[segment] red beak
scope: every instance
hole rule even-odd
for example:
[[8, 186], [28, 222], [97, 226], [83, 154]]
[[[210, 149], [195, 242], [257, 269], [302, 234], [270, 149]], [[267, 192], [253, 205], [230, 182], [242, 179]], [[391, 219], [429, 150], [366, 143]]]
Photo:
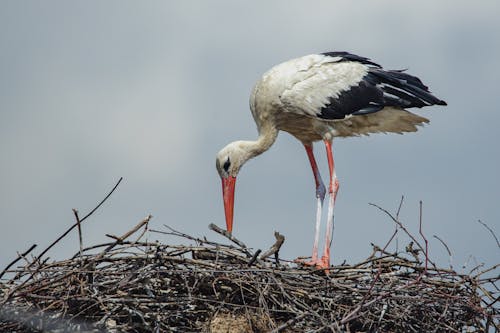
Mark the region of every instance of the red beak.
[[228, 176], [227, 178], [222, 177], [222, 186], [224, 206], [226, 223], [227, 230], [230, 234], [232, 231], [233, 222], [234, 200], [234, 194], [236, 179], [236, 177]]

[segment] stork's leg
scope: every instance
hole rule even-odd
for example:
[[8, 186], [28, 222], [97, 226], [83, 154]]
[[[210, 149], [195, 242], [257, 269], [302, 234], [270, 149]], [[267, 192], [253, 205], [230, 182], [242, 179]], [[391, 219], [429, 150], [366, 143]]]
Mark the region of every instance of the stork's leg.
[[318, 254], [319, 234], [321, 221], [322, 209], [326, 191], [325, 187], [321, 178], [320, 174], [313, 152], [313, 148], [312, 144], [304, 144], [309, 160], [313, 173], [316, 187], [317, 209], [316, 215], [315, 234], [313, 247], [312, 260], [308, 264], [314, 265], [318, 264]]
[[329, 202], [327, 220], [325, 242], [324, 249], [324, 253], [321, 259], [321, 267], [325, 268], [329, 267], [330, 263], [330, 249], [333, 235], [334, 225], [334, 208], [337, 192], [338, 192], [339, 184], [336, 174], [334, 163], [332, 148], [332, 140], [324, 140], [325, 143], [328, 162], [330, 175], [329, 188]]

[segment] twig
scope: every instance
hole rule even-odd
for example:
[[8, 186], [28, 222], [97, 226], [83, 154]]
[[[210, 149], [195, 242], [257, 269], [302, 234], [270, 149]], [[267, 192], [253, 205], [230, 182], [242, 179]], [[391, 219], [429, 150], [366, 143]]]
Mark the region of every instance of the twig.
[[9, 263], [0, 274], [0, 280], [3, 276], [9, 269], [11, 267], [22, 258], [24, 257], [30, 252], [37, 246], [37, 244], [33, 244], [30, 248], [21, 254], [18, 254], [18, 257]]
[[497, 264], [493, 266], [477, 273], [473, 276], [474, 279], [479, 277], [489, 272], [497, 269], [500, 268], [500, 264]]
[[251, 259], [249, 261], [247, 265], [249, 266], [249, 267], [253, 265], [257, 259], [259, 255], [262, 252], [259, 248], [253, 255]]
[[220, 228], [214, 224], [212, 223], [209, 224], [209, 229], [218, 233], [227, 238], [231, 241], [239, 246], [243, 249], [245, 249], [248, 256], [251, 257], [250, 253], [248, 252], [247, 247], [244, 243], [236, 238], [229, 232]]
[[[95, 260], [89, 261], [86, 267], [94, 265], [95, 263], [101, 259], [110, 251], [116, 246], [122, 243], [128, 237], [136, 232], [145, 225], [147, 225], [152, 217], [153, 216], [149, 215], [135, 226], [135, 227], [128, 231], [123, 235], [119, 237], [115, 236], [110, 237], [116, 239], [116, 241], [108, 246], [102, 251], [93, 258]], [[30, 278], [22, 282], [18, 289], [26, 284], [34, 275], [34, 274], [38, 272], [39, 268], [31, 274]], [[4, 303], [10, 298], [14, 291], [10, 291], [8, 295], [4, 298], [3, 303], [0, 303], [1, 306]], [[73, 274], [71, 272], [66, 274], [58, 278], [64, 279]], [[41, 287], [39, 283], [36, 283]]]
[[[391, 220], [395, 223], [404, 231], [406, 235], [412, 239], [415, 244], [423, 251], [425, 252], [425, 249], [400, 221], [390, 213], [390, 212], [383, 208], [375, 204], [371, 203], [368, 204], [377, 208], [391, 218]], [[435, 263], [428, 258], [427, 257], [428, 262], [432, 264], [434, 268], [435, 267], [436, 267]]]
[[76, 220], [78, 230], [79, 240], [79, 248], [80, 258], [83, 254], [83, 244], [82, 237], [81, 222], [78, 215], [78, 211], [76, 209], [72, 209], [73, 212]]
[[428, 241], [424, 234], [423, 235], [422, 226], [422, 202], [420, 199], [419, 204], [419, 232], [423, 239], [424, 239], [425, 245], [425, 269], [423, 273], [425, 275], [427, 274], [429, 257], [428, 252]]
[[269, 249], [260, 256], [260, 259], [263, 260], [270, 256], [274, 254], [278, 254], [280, 249], [282, 245], [285, 240], [285, 237], [278, 232], [275, 231], [274, 234], [276, 241]]
[[485, 227], [491, 234], [494, 238], [497, 244], [497, 248], [498, 246], [500, 249], [500, 244], [499, 240], [496, 235], [494, 231], [485, 223], [480, 220], [478, 220], [478, 224], [479, 223]]
[[404, 195], [402, 195], [401, 198], [396, 214], [396, 217], [399, 221], [399, 216], [403, 203], [404, 199]]
[[[36, 263], [40, 263], [41, 258], [54, 246], [68, 234], [72, 230], [93, 214], [111, 195], [116, 189], [121, 182], [123, 178], [122, 176], [114, 186], [111, 191], [107, 194], [101, 202], [78, 222], [74, 224], [69, 228], [60, 236], [54, 241], [44, 250], [30, 263], [26, 267], [26, 272]], [[18, 289], [25, 285], [27, 282], [33, 278], [42, 265], [39, 265], [37, 270], [31, 272], [30, 276], [26, 279], [17, 287]], [[4, 298], [0, 303], [0, 306], [7, 302], [14, 293], [16, 289], [13, 289], [6, 294]], [[18, 273], [14, 279], [21, 277]]]
[[[162, 230], [149, 229], [150, 232], [154, 233], [158, 233], [167, 235], [171, 235], [182, 238], [195, 241], [199, 244], [208, 245], [213, 245], [229, 247], [233, 248], [233, 246], [231, 245], [222, 244], [215, 242], [207, 240], [205, 236], [203, 239], [192, 236], [181, 232], [165, 224], [163, 224], [164, 227], [170, 230], [170, 232], [160, 231]], [[243, 251], [251, 257], [251, 254], [245, 249], [247, 248], [243, 248]]]
[[453, 269], [452, 260], [452, 253], [450, 249], [446, 243], [438, 236], [437, 235], [433, 235], [433, 237], [437, 239], [437, 240], [441, 242], [441, 243], [445, 248], [449, 256], [449, 261], [450, 269]]
[[196, 241], [198, 243], [204, 243], [204, 241], [200, 239], [187, 234], [181, 232], [165, 224], [163, 224], [164, 227], [170, 230], [170, 232], [166, 232], [161, 230], [150, 229], [150, 232], [163, 234], [168, 235], [172, 235], [183, 238]]
[[116, 236], [107, 234], [106, 236], [110, 237], [116, 240], [115, 243], [111, 244], [107, 247], [100, 253], [98, 257], [105, 254], [105, 253], [110, 251], [112, 249], [117, 245], [122, 243], [123, 241], [136, 232], [144, 226], [147, 225], [152, 217], [152, 215], [148, 215], [134, 227], [121, 236]]
[[116, 189], [121, 182], [123, 178], [124, 177], [120, 177], [120, 178], [109, 193], [108, 193], [100, 203], [86, 215], [76, 223], [74, 224], [69, 228], [60, 236], [54, 241], [44, 250], [43, 250], [29, 266], [38, 261], [55, 245], [67, 235], [71, 231], [76, 227], [79, 225], [94, 213], [111, 195]]

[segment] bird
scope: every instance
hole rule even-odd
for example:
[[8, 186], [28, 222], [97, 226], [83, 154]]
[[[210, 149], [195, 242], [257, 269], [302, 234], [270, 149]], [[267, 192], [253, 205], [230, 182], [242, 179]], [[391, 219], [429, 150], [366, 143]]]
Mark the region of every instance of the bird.
[[[339, 184], [335, 168], [332, 148], [333, 138], [364, 136], [375, 133], [400, 133], [413, 132], [430, 120], [407, 110], [411, 108], [420, 108], [433, 105], [448, 105], [445, 101], [434, 96], [418, 77], [409, 74], [404, 70], [386, 70], [380, 65], [367, 58], [343, 51], [307, 55], [284, 62], [273, 67], [265, 73], [255, 85], [250, 96], [250, 109], [258, 130], [258, 137], [256, 141], [241, 140], [230, 143], [216, 154], [216, 168], [221, 179], [225, 218], [227, 231], [231, 234], [233, 229], [234, 203], [234, 195], [237, 175], [245, 162], [267, 151], [274, 143], [280, 130], [287, 132], [303, 143], [314, 177], [316, 200], [316, 221], [312, 255], [310, 260], [303, 263], [322, 269], [330, 268], [330, 254], [334, 224], [334, 210]], [[313, 143], [317, 141], [323, 141], [326, 149], [329, 175], [328, 189], [324, 184], [313, 151]], [[321, 219], [324, 200], [327, 192], [329, 197], [323, 254], [320, 258], [318, 252]]]

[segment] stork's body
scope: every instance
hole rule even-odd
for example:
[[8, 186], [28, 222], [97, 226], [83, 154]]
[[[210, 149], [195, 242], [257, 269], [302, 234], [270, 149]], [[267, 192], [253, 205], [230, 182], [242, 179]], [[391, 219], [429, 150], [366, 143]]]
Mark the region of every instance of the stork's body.
[[[273, 144], [280, 130], [288, 132], [301, 141], [305, 148], [312, 168], [316, 186], [317, 208], [315, 235], [312, 259], [309, 263], [325, 268], [329, 266], [330, 246], [333, 229], [333, 212], [338, 185], [331, 146], [333, 138], [364, 135], [379, 132], [392, 132], [396, 133], [413, 132], [417, 130], [417, 126], [428, 122], [427, 119], [405, 110], [405, 108], [420, 107], [436, 104], [446, 105], [445, 102], [433, 96], [418, 78], [399, 71], [386, 71], [368, 59], [344, 52], [332, 52], [321, 54], [314, 54], [291, 60], [273, 67], [257, 82], [251, 94], [250, 107], [258, 129], [259, 137], [256, 141], [235, 141], [224, 148], [217, 154], [217, 168], [222, 180], [227, 229], [232, 232], [234, 193], [235, 180], [240, 168], [247, 160], [264, 152]], [[328, 189], [329, 199], [324, 253], [322, 257], [318, 257], [319, 232], [323, 202], [326, 192], [314, 157], [312, 143], [320, 140], [324, 141], [328, 159], [330, 176]]]

